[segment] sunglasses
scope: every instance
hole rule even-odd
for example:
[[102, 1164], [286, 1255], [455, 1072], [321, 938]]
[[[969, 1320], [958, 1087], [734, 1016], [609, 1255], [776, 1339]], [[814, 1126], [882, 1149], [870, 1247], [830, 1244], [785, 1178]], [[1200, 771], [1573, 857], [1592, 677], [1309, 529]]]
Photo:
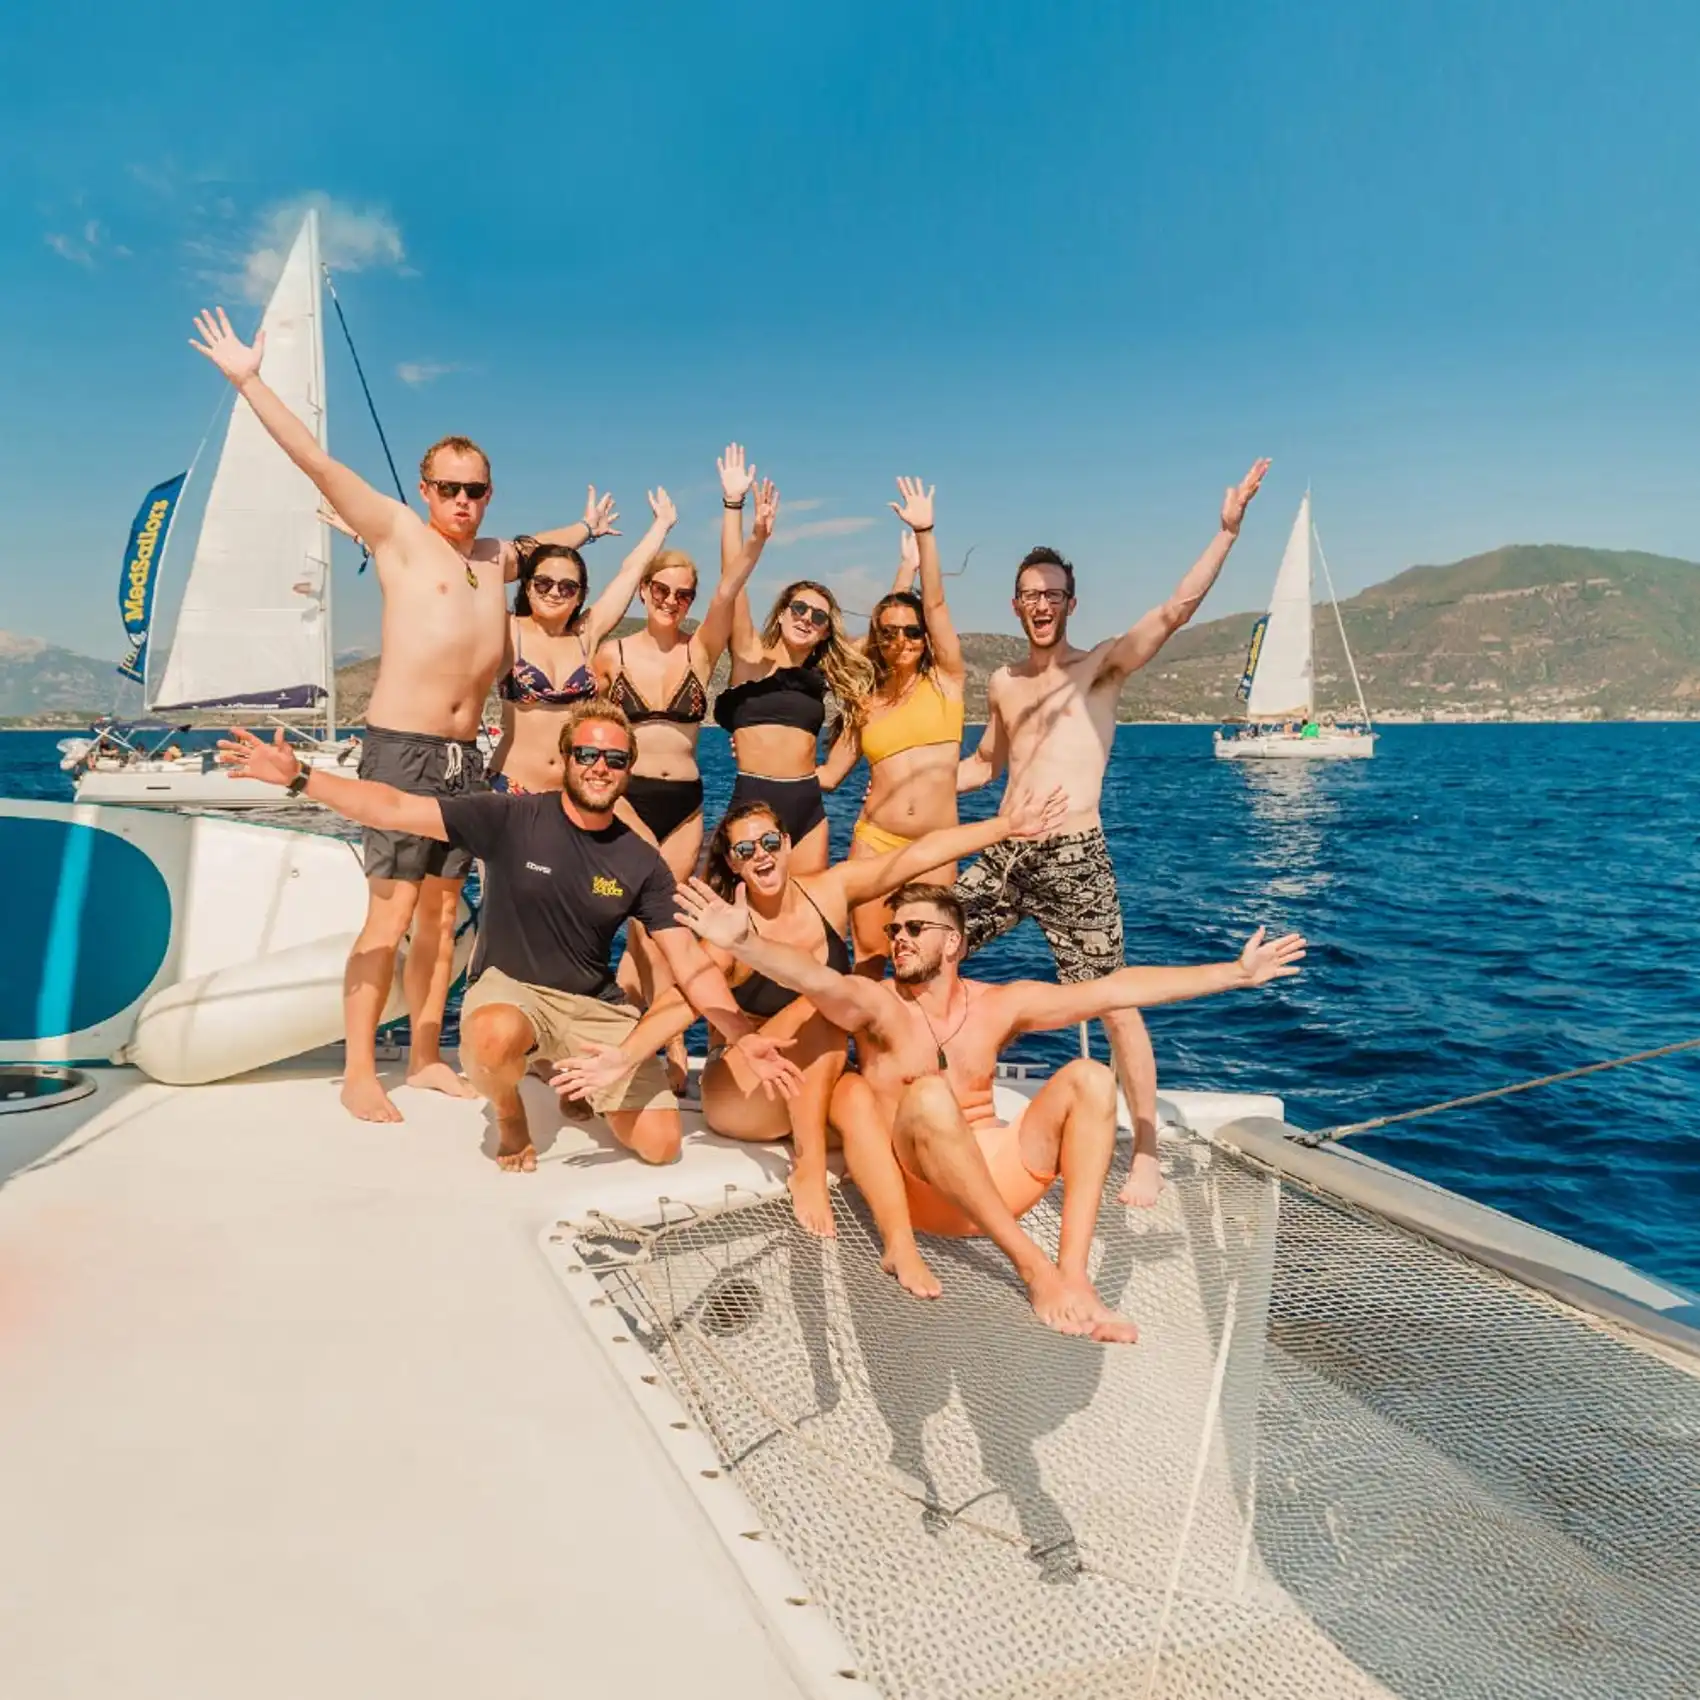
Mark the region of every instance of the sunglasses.
[[582, 594], [584, 588], [583, 581], [576, 578], [558, 579], [545, 575], [535, 574], [525, 581], [528, 592], [548, 598], [565, 597]]
[[876, 628], [881, 642], [894, 642], [900, 640], [915, 642], [922, 640], [925, 634], [924, 627], [918, 624], [900, 624], [882, 623]]
[[950, 924], [931, 921], [912, 920], [894, 921], [885, 924], [883, 931], [888, 942], [895, 942], [899, 935], [904, 935], [915, 941], [927, 930], [958, 931]]
[[771, 830], [762, 834], [756, 840], [740, 840], [729, 845], [728, 849], [731, 859], [741, 862], [749, 861], [756, 854], [758, 847], [769, 855], [777, 854], [784, 842], [782, 833]]
[[588, 769], [601, 761], [613, 772], [625, 771], [630, 766], [631, 756], [630, 751], [610, 750], [600, 746], [572, 745], [571, 758], [578, 767]]
[[432, 479], [426, 481], [431, 484], [443, 499], [452, 499], [464, 492], [468, 499], [474, 501], [483, 500], [489, 493], [491, 487], [489, 481], [463, 481]]
[[697, 593], [695, 587], [689, 587], [674, 589], [652, 582], [649, 587], [650, 599], [653, 604], [662, 606], [674, 605], [682, 609], [689, 607]]
[[794, 618], [807, 621], [817, 630], [824, 631], [830, 626], [831, 618], [829, 611], [814, 606], [800, 599], [793, 599], [788, 605], [788, 611]]
[[1054, 589], [1024, 591], [1018, 594], [1016, 600], [1023, 608], [1034, 610], [1042, 606], [1060, 608], [1069, 599], [1067, 591]]

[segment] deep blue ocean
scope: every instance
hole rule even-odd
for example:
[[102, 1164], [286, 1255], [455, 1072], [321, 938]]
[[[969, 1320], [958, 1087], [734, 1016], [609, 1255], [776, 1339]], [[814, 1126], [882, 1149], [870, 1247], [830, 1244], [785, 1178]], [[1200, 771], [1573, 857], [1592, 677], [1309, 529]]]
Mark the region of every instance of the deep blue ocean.
[[[1371, 762], [1295, 764], [1214, 761], [1205, 727], [1120, 728], [1103, 803], [1120, 882], [1130, 961], [1188, 962], [1234, 955], [1253, 926], [1304, 931], [1311, 943], [1304, 976], [1276, 987], [1148, 1013], [1163, 1084], [1279, 1093], [1293, 1122], [1317, 1128], [1404, 1109], [1700, 1034], [1700, 725], [1393, 726]], [[1388, 1129], [1355, 1142], [1373, 1155], [1693, 1288], [1700, 1281], [1700, 1051]], [[0, 794], [68, 799], [52, 733], [0, 733]], [[1029, 922], [975, 959], [983, 977], [1050, 976], [1048, 949]], [[711, 822], [731, 790], [725, 737], [708, 730], [703, 750]], [[836, 855], [846, 848], [860, 788], [856, 783], [828, 803]], [[1074, 1033], [1027, 1038], [1014, 1055], [1060, 1062], [1078, 1049]], [[996, 807], [996, 791], [967, 800], [971, 816]]]

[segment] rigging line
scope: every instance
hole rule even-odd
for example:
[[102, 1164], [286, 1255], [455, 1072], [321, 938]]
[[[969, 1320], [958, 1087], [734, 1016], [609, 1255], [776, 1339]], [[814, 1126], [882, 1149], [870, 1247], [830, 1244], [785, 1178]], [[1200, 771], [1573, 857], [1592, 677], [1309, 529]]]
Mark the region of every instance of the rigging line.
[[1358, 673], [1347, 640], [1342, 616], [1318, 530], [1313, 519], [1310, 529], [1322, 567], [1344, 652], [1358, 699], [1359, 708], [1366, 725], [1372, 724]]
[[1351, 1124], [1345, 1124], [1299, 1135], [1293, 1143], [1312, 1148], [1349, 1136], [1375, 1130], [1390, 1125], [1527, 1091], [1539, 1087], [1580, 1078], [1631, 1064], [1660, 1058], [1700, 1047], [1700, 1037], [1667, 1045], [1406, 1111]]
[[[407, 506], [407, 498], [362, 365], [328, 267], [321, 263], [321, 272], [352, 359], [356, 373], [400, 501]], [[371, 553], [361, 541], [363, 557], [359, 572], [364, 572]]]

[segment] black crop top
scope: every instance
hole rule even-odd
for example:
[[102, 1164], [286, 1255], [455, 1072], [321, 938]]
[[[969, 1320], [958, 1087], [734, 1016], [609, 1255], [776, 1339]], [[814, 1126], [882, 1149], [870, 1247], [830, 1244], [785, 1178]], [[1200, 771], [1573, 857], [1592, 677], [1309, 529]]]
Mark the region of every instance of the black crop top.
[[[734, 1001], [745, 1014], [765, 1021], [790, 1005], [799, 994], [758, 972], [752, 972], [746, 979], [731, 988]], [[826, 966], [841, 975], [851, 972], [850, 954], [843, 938], [828, 922], [801, 884], [796, 887], [820, 918], [827, 949]], [[749, 923], [754, 927], [753, 914]]]
[[721, 693], [715, 704], [715, 719], [720, 726], [730, 732], [768, 725], [792, 727], [817, 736], [825, 721], [826, 678], [818, 669], [782, 665], [766, 676], [731, 687]]

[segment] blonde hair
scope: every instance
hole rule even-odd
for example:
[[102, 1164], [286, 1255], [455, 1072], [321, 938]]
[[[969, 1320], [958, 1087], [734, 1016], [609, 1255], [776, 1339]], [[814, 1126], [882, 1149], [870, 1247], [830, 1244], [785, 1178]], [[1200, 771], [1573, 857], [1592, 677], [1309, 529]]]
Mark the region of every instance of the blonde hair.
[[444, 450], [478, 455], [484, 465], [486, 482], [492, 477], [490, 460], [485, 451], [467, 436], [456, 434], [441, 438], [424, 452], [420, 465], [420, 480], [428, 483], [432, 477], [431, 467], [436, 453]]
[[675, 548], [661, 550], [642, 572], [638, 587], [646, 585], [662, 571], [678, 568], [689, 570], [694, 588], [698, 586], [699, 580], [698, 570], [694, 561], [685, 551]]
[[630, 721], [613, 700], [601, 694], [572, 703], [564, 712], [557, 746], [564, 762], [569, 759], [573, 739], [580, 727], [588, 722], [601, 722], [615, 726], [625, 733], [630, 747], [634, 743]]
[[820, 669], [837, 703], [842, 721], [859, 728], [865, 718], [868, 696], [874, 685], [874, 667], [865, 652], [846, 635], [840, 608], [831, 590], [816, 581], [800, 580], [787, 585], [777, 597], [761, 634], [763, 643], [770, 646], [778, 641], [782, 614], [799, 591], [809, 590], [825, 598], [829, 614], [828, 632], [813, 648], [805, 665]]

